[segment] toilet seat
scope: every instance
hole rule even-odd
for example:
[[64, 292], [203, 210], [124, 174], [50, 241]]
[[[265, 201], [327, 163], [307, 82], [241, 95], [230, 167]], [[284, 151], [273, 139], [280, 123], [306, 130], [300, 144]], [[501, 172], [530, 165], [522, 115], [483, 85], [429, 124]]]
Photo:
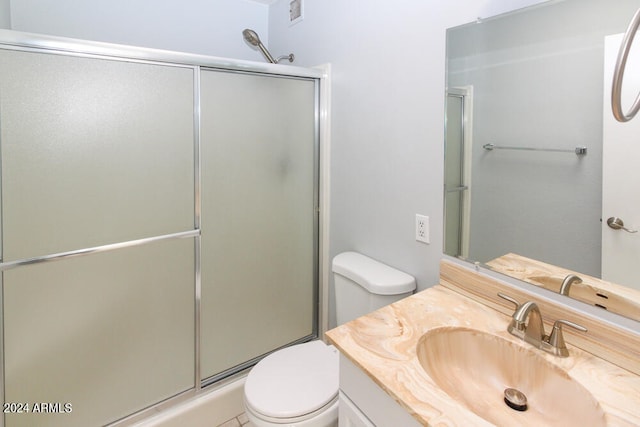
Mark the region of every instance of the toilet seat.
[[314, 417], [336, 402], [338, 395], [338, 352], [334, 347], [325, 345], [322, 341], [312, 341], [307, 343], [296, 345], [277, 351], [266, 357], [251, 370], [245, 383], [245, 403], [248, 410], [256, 416], [270, 422], [281, 423], [292, 420], [299, 421]]
[[290, 418], [285, 418], [269, 417], [254, 411], [245, 401], [245, 405], [246, 414], [255, 427], [285, 425], [307, 426], [334, 425], [338, 417], [339, 398], [338, 394], [332, 401], [323, 407], [313, 412], [296, 417]]

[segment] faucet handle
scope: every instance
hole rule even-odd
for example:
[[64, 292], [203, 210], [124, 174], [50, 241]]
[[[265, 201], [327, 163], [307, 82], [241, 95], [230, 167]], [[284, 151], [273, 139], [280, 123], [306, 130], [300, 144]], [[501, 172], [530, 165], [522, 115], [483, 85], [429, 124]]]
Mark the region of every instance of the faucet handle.
[[573, 322], [566, 320], [559, 319], [555, 321], [550, 335], [548, 338], [548, 342], [556, 354], [562, 357], [567, 357], [569, 353], [564, 340], [562, 330], [562, 325], [566, 325], [583, 332], [587, 332], [587, 328]]
[[511, 297], [505, 294], [499, 292], [499, 293], [496, 294], [503, 299], [504, 299], [514, 304], [515, 306], [515, 310], [517, 310], [519, 309], [521, 305], [518, 301]]
[[520, 338], [524, 338], [525, 328], [525, 323], [520, 318], [519, 312], [523, 306], [518, 301], [511, 297], [505, 294], [501, 293], [497, 293], [498, 296], [514, 304], [515, 307], [514, 312], [512, 315], [512, 319], [507, 329], [509, 333], [510, 333]]
[[566, 325], [583, 332], [588, 332], [587, 328], [573, 322], [567, 320], [559, 319], [554, 322], [554, 329], [557, 328], [561, 330], [561, 328], [562, 324]]

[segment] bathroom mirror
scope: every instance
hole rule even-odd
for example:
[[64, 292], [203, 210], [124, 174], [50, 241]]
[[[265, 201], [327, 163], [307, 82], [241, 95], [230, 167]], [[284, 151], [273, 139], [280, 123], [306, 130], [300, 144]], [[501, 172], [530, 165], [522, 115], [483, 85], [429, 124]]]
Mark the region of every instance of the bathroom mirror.
[[[550, 0], [521, 10], [448, 29], [447, 37], [444, 254], [479, 263], [497, 271], [556, 292], [560, 290], [562, 280], [572, 271], [582, 278], [568, 290], [569, 296], [640, 321], [640, 279], [602, 260], [629, 258], [635, 270], [640, 258], [640, 235], [607, 226], [607, 218], [623, 215], [607, 211], [611, 204], [606, 187], [612, 173], [621, 181], [628, 180], [628, 173], [608, 151], [612, 145], [619, 145], [611, 111], [610, 79], [622, 36], [640, 4], [640, 0]], [[640, 74], [640, 70], [625, 73], [624, 90], [632, 92], [623, 103], [631, 103], [640, 89], [631, 76]], [[636, 204], [634, 212], [623, 217], [626, 229], [640, 228], [640, 204]], [[640, 138], [640, 117], [633, 126], [630, 121], [624, 131]], [[640, 162], [640, 151], [622, 155]], [[635, 61], [640, 62], [640, 40], [635, 40], [638, 51]], [[624, 204], [633, 205], [627, 194], [622, 196]]]

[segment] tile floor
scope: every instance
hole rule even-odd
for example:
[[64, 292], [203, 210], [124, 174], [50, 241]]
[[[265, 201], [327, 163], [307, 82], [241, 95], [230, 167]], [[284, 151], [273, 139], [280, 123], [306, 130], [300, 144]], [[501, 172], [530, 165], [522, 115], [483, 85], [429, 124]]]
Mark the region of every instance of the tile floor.
[[225, 422], [219, 426], [217, 427], [253, 427], [253, 424], [249, 422], [248, 418], [247, 418], [246, 414], [243, 413], [232, 419]]

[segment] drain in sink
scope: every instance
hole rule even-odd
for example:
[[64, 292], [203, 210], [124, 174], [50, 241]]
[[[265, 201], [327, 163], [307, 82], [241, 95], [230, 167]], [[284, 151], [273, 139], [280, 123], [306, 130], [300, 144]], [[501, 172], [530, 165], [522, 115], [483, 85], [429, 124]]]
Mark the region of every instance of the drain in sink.
[[504, 390], [504, 400], [507, 405], [511, 408], [518, 411], [527, 411], [527, 399], [525, 394], [516, 389], [512, 388], [508, 388]]

